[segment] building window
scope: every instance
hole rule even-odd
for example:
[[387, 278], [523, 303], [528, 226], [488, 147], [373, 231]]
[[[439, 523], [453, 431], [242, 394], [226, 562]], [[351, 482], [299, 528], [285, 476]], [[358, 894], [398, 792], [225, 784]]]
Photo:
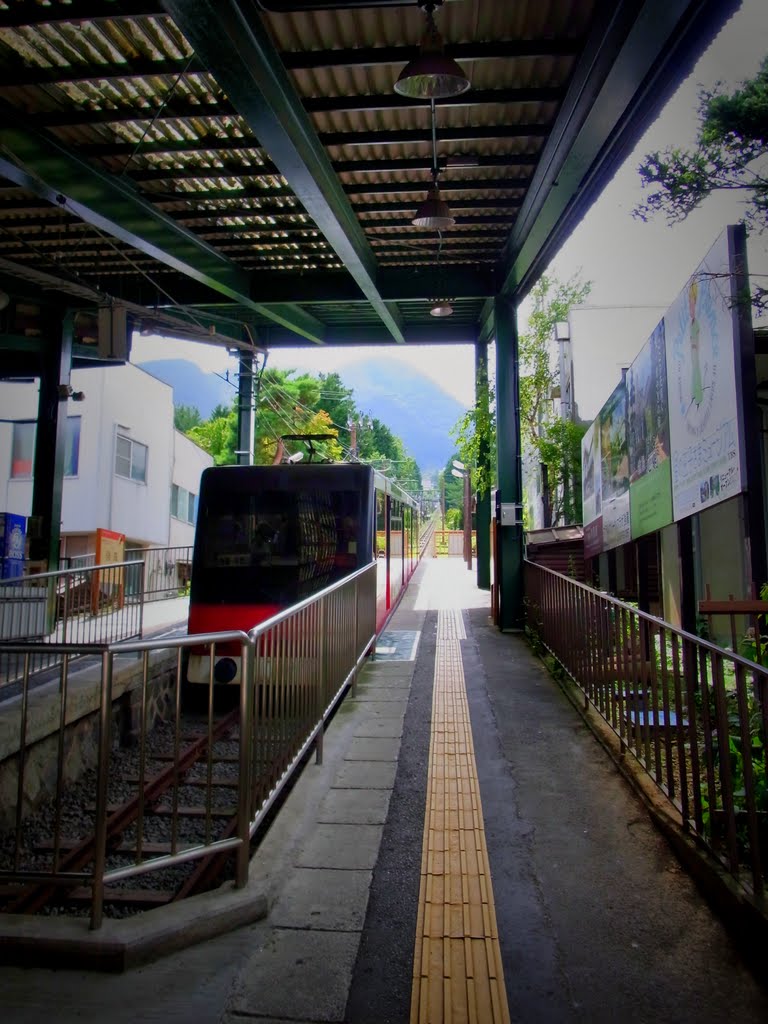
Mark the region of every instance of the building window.
[[118, 434], [116, 438], [115, 469], [116, 474], [139, 482], [146, 483], [147, 456], [148, 450], [146, 446], [132, 440], [124, 435]]
[[172, 487], [171, 506], [171, 515], [187, 523], [194, 524], [196, 519], [197, 499], [196, 495], [173, 483]]
[[13, 427], [11, 466], [11, 477], [19, 479], [31, 478], [33, 474], [33, 468], [35, 445], [36, 424], [33, 420], [26, 422], [14, 422]]
[[[11, 478], [32, 478], [36, 437], [36, 423], [33, 421], [15, 422], [13, 428]], [[64, 476], [77, 476], [79, 467], [79, 451], [81, 427], [81, 417], [73, 416], [66, 419]]]
[[65, 441], [65, 451], [64, 472], [65, 476], [77, 476], [79, 467], [79, 451], [81, 427], [81, 417], [77, 416], [67, 417]]

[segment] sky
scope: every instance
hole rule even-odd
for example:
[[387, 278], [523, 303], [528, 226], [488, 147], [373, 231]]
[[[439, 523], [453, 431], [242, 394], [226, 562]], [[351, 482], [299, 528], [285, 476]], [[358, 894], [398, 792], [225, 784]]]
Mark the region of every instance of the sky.
[[[632, 217], [632, 210], [644, 197], [637, 168], [646, 153], [669, 146], [691, 146], [695, 142], [699, 88], [711, 88], [719, 81], [732, 88], [756, 73], [763, 57], [768, 54], [768, 0], [746, 0], [704, 55], [554, 259], [547, 272], [565, 280], [576, 274], [592, 284], [590, 305], [669, 305], [725, 225], [740, 218], [740, 200], [732, 195], [712, 196], [682, 223], [669, 227], [661, 214], [646, 224]], [[386, 356], [422, 372], [467, 407], [474, 405], [474, 352], [472, 346], [387, 346]], [[164, 358], [188, 358], [210, 372], [234, 371], [236, 364], [222, 348], [196, 343], [133, 336], [133, 362]], [[383, 351], [378, 347], [273, 350], [267, 364], [274, 368], [343, 373], [345, 366]], [[749, 239], [750, 272], [768, 274], [768, 231], [765, 236]], [[522, 304], [520, 329], [524, 329], [527, 304]]]

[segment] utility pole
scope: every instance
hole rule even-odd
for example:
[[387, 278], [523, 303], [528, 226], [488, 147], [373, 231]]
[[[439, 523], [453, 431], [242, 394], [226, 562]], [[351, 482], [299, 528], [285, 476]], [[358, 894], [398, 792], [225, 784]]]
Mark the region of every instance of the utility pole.
[[442, 544], [445, 545], [445, 475], [443, 471], [441, 475], [441, 508], [442, 530]]
[[453, 460], [451, 474], [463, 481], [463, 555], [467, 568], [471, 570], [472, 566], [471, 521], [471, 473], [468, 467], [458, 460]]
[[357, 421], [353, 419], [349, 421], [348, 425], [350, 432], [350, 453], [353, 461], [357, 461], [358, 452], [357, 447]]

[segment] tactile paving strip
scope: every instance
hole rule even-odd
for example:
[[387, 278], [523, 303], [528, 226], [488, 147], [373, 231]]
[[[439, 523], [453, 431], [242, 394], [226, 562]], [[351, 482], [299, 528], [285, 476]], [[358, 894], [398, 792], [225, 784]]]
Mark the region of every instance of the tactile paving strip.
[[501, 1024], [510, 1020], [503, 974], [494, 903], [459, 640], [466, 638], [460, 610], [439, 611], [426, 807], [419, 904], [415, 945], [411, 1013], [411, 1024], [460, 1024]]

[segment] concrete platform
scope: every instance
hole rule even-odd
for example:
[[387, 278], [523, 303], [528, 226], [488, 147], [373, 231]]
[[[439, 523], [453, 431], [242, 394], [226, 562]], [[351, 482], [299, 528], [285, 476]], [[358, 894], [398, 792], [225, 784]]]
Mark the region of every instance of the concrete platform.
[[564, 694], [518, 636], [501, 635], [488, 621], [489, 598], [458, 559], [424, 564], [391, 623], [385, 652], [362, 673], [356, 698], [346, 700], [326, 735], [323, 765], [308, 764], [254, 859], [250, 888], [265, 895], [270, 914], [263, 920], [116, 977], [75, 970], [0, 968], [3, 1022], [149, 1022], [342, 1022], [364, 1024], [408, 1021], [421, 855], [437, 609], [461, 608], [467, 637], [461, 644], [511, 1020], [527, 1022], [693, 1022], [704, 1024], [736, 1019], [747, 1024], [768, 1019], [768, 997], [741, 959], [737, 947], [654, 828], [645, 809]]

